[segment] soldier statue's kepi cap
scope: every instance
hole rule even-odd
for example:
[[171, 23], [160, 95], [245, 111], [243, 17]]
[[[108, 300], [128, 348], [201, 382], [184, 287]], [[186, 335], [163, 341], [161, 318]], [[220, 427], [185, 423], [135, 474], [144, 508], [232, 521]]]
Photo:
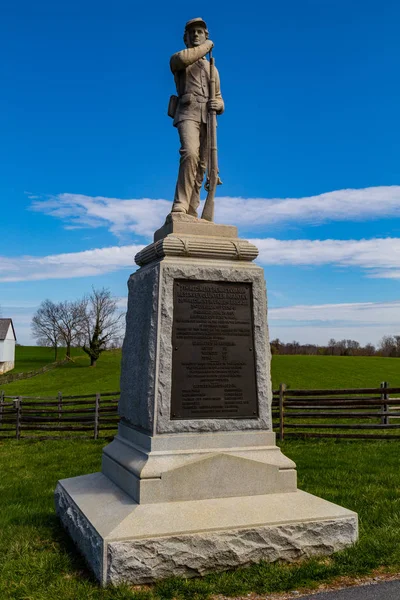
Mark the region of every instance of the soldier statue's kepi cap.
[[185, 32], [191, 27], [195, 25], [198, 25], [203, 27], [207, 30], [207, 26], [205, 22], [202, 18], [198, 17], [199, 18], [195, 18], [188, 21], [185, 26]]

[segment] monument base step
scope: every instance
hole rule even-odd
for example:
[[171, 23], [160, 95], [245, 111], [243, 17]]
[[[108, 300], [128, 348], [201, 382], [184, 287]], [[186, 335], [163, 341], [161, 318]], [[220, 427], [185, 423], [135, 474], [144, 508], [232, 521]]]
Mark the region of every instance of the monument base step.
[[327, 555], [344, 548], [357, 540], [358, 530], [357, 514], [320, 498], [301, 491], [250, 496], [145, 504], [139, 504], [101, 473], [93, 474], [62, 480], [58, 484], [55, 495], [57, 514], [97, 578], [103, 585], [123, 583], [144, 584], [172, 576], [194, 577], [266, 560], [270, 563], [280, 559], [288, 562], [315, 555]]

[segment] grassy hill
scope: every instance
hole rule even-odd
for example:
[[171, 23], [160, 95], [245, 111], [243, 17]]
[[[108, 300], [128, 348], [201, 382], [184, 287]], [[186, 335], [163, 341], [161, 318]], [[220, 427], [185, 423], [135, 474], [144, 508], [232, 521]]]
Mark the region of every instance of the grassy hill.
[[[400, 359], [394, 358], [370, 357], [301, 356], [283, 356], [275, 355], [272, 360], [272, 382], [275, 390], [282, 381], [292, 388], [333, 388], [356, 387], [378, 387], [381, 381], [387, 381], [394, 386], [400, 386]], [[80, 349], [73, 349], [74, 362], [64, 364], [49, 372], [26, 380], [19, 381], [6, 385], [0, 385], [8, 394], [35, 395], [55, 395], [59, 390], [66, 394], [93, 393], [119, 390], [121, 351], [116, 350], [104, 352], [94, 368], [89, 367], [89, 359]], [[16, 370], [21, 371], [28, 371], [53, 361], [53, 356], [49, 348], [31, 347], [18, 347]]]
[[[119, 390], [121, 351], [119, 350], [105, 352], [98, 361], [96, 367], [89, 367], [90, 362], [88, 356], [79, 349], [73, 349], [72, 355], [73, 361], [65, 363], [47, 372], [25, 380], [16, 381], [3, 386], [0, 379], [0, 386], [7, 394], [41, 396], [56, 395], [59, 390], [66, 394], [81, 394], [111, 391]], [[26, 347], [27, 364], [32, 351], [35, 347]], [[20, 350], [21, 363], [24, 364], [24, 350], [21, 346]], [[41, 352], [45, 348], [38, 348], [38, 356], [43, 358], [46, 354]]]
[[[15, 368], [11, 371], [7, 372], [7, 374], [13, 374], [32, 371], [40, 368], [50, 363], [54, 362], [54, 351], [52, 348], [35, 346], [16, 346], [15, 353]], [[85, 355], [80, 348], [73, 348], [71, 351], [72, 357]], [[65, 358], [66, 350], [65, 348], [59, 348], [58, 353], [57, 360], [62, 360]]]

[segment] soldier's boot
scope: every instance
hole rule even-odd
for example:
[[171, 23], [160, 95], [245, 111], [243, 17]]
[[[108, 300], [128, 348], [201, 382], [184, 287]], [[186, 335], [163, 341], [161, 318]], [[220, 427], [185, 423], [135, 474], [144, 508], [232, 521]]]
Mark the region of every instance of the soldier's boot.
[[191, 206], [189, 206], [189, 208], [187, 212], [188, 215], [198, 218], [198, 214], [196, 209], [195, 209]]
[[187, 212], [185, 208], [182, 204], [174, 204], [172, 208], [171, 212], [178, 213], [185, 213]]

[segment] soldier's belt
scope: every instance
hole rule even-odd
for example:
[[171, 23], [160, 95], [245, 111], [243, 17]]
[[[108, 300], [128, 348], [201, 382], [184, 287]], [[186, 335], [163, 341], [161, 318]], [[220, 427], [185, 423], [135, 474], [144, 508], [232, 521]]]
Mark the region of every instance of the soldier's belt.
[[192, 93], [186, 93], [179, 97], [179, 99], [180, 105], [185, 106], [190, 104], [194, 101], [195, 101], [200, 104], [205, 103], [208, 101], [208, 97], [199, 96]]

